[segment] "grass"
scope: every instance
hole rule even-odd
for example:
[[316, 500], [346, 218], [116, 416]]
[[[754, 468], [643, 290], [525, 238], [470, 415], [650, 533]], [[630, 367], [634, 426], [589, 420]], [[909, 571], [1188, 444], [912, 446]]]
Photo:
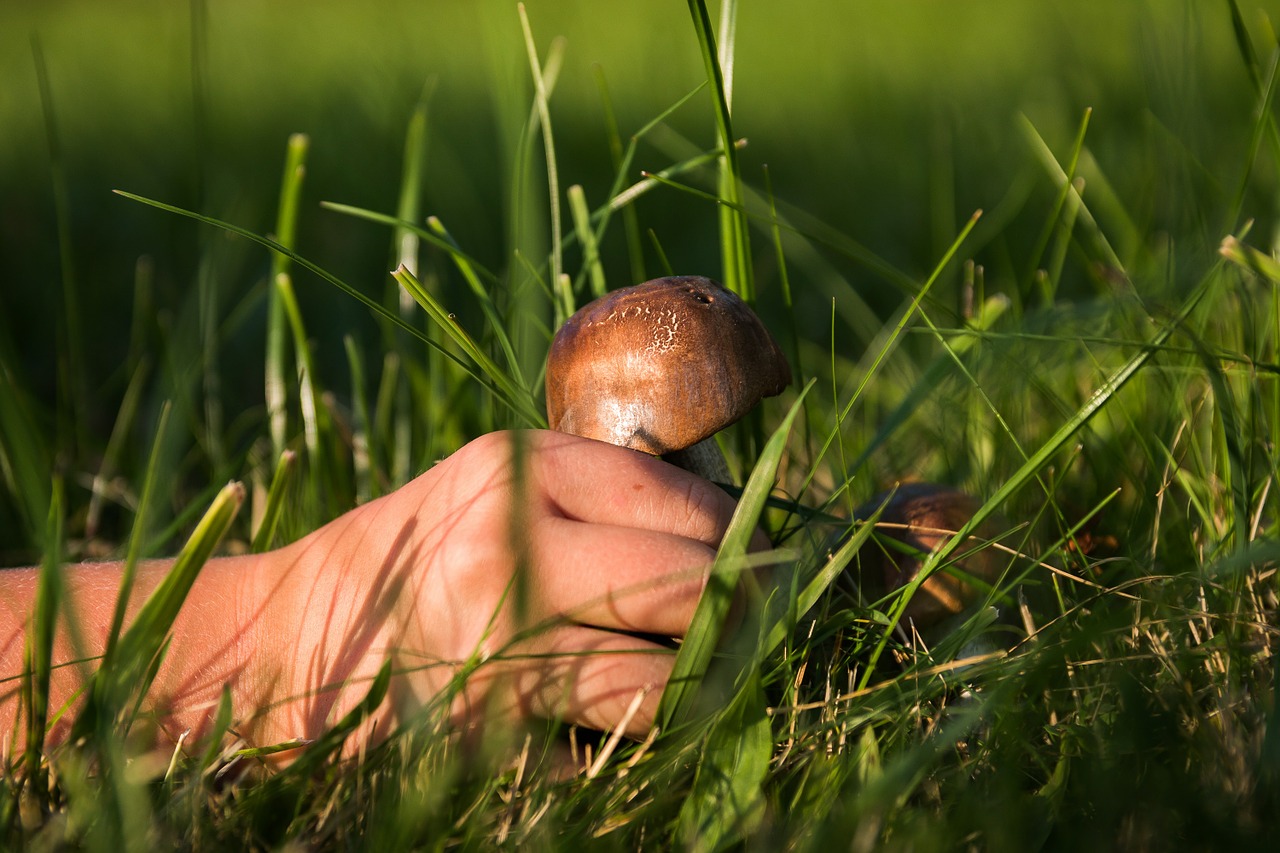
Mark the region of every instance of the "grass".
[[[576, 66], [575, 44], [550, 41], [562, 20], [536, 3], [484, 19], [509, 35], [510, 56], [460, 59], [474, 76], [522, 75], [491, 143], [507, 172], [497, 184], [456, 174], [458, 104], [416, 79], [403, 123], [376, 119], [397, 177], [367, 167], [382, 192], [364, 192], [317, 159], [336, 144], [350, 161], [371, 155], [335, 123], [286, 142], [255, 150], [245, 170], [271, 189], [236, 202], [209, 140], [192, 147], [205, 182], [116, 184], [115, 211], [156, 240], [165, 278], [187, 269], [185, 301], [130, 259], [125, 334], [91, 310], [98, 281], [67, 203], [75, 189], [86, 104], [63, 98], [56, 38], [43, 37], [34, 58], [56, 205], [37, 255], [80, 259], [38, 279], [67, 295], [58, 313], [16, 287], [0, 291], [0, 426], [0, 547], [10, 563], [44, 564], [22, 685], [33, 725], [42, 729], [59, 559], [182, 553], [174, 573], [98, 667], [76, 745], [28, 750], [0, 777], [0, 830], [6, 845], [108, 848], [519, 846], [537, 847], [1146, 849], [1259, 848], [1275, 834], [1280, 792], [1275, 652], [1280, 464], [1280, 273], [1275, 235], [1280, 159], [1274, 100], [1280, 51], [1265, 8], [1176, 4], [1144, 21], [1105, 5], [1053, 9], [1068, 36], [1042, 47], [1058, 74], [1045, 78], [1021, 3], [992, 4], [989, 63], [957, 79], [894, 55], [979, 57], [972, 22], [943, 33], [925, 9], [867, 8], [863, 78], [819, 87], [836, 63], [819, 49], [801, 67], [809, 86], [760, 49], [759, 13], [783, 40], [807, 25], [727, 3], [718, 18], [696, 1], [653, 18], [689, 34], [655, 76]], [[753, 300], [793, 357], [796, 386], [722, 441], [747, 486], [662, 710], [669, 727], [641, 743], [552, 727], [499, 735], [467, 755], [426, 715], [374, 752], [339, 762], [341, 740], [386, 690], [386, 671], [359, 707], [299, 762], [267, 780], [227, 786], [218, 774], [237, 758], [216, 741], [163, 767], [130, 752], [123, 737], [193, 574], [216, 548], [260, 548], [295, 538], [358, 502], [390, 490], [479, 432], [541, 424], [541, 363], [554, 325], [597, 292], [669, 269], [723, 276]], [[1008, 569], [970, 616], [921, 637], [898, 619], [918, 583], [874, 601], [853, 581], [873, 528], [840, 520], [882, 487], [910, 477], [948, 482], [978, 495]], [[189, 72], [204, 134], [253, 139], [242, 115], [216, 120], [218, 99], [244, 85], [235, 73], [217, 82], [220, 10], [197, 3]], [[756, 522], [776, 543], [778, 584], [739, 633], [721, 641], [719, 628]], [[837, 117], [771, 124], [759, 120], [769, 97], [824, 114], [855, 103], [856, 136]], [[24, 323], [56, 329], [53, 366], [26, 358]], [[551, 776], [547, 747], [568, 739], [584, 772], [565, 782]], [[500, 210], [497, 249], [472, 213], [485, 204]], [[301, 72], [313, 62], [282, 41], [277, 58]], [[960, 537], [926, 560], [925, 573], [943, 570]], [[1096, 65], [1072, 66], [1086, 39], [1096, 35]], [[585, 91], [606, 121], [584, 130]], [[764, 173], [756, 149], [792, 153]], [[1115, 44], [1136, 33], [1145, 65]], [[629, 64], [644, 60], [626, 38], [616, 46]], [[1096, 94], [1102, 108], [1061, 93]], [[879, 144], [872, 128], [903, 131]]]

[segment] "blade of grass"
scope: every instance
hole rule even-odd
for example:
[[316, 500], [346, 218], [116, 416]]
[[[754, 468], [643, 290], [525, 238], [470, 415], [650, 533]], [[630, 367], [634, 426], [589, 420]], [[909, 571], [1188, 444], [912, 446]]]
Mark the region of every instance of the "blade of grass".
[[149, 360], [144, 358], [133, 371], [123, 397], [98, 469], [93, 478], [90, 500], [85, 519], [85, 537], [91, 539], [97, 535], [107, 483], [117, 470], [126, 438], [130, 435], [140, 402], [142, 390], [149, 376]]
[[[910, 320], [920, 311], [920, 306], [973, 229], [981, 215], [981, 211], [976, 211], [936, 266], [929, 277], [918, 290], [889, 333], [845, 405], [839, 412], [836, 422], [837, 426], [828, 435], [814, 460], [814, 466], [808, 474], [800, 491], [805, 493], [817, 472], [817, 465], [841, 434], [839, 426], [849, 415], [897, 345]], [[846, 476], [845, 485], [836, 491], [829, 499], [834, 502], [846, 489], [851, 477]]]
[[1010, 301], [1000, 293], [984, 302], [965, 330], [970, 333], [951, 340], [949, 344], [950, 353], [939, 356], [928, 366], [894, 410], [882, 421], [882, 425], [846, 470], [858, 471], [884, 443], [897, 431], [940, 385], [955, 364], [955, 359], [962, 356], [971, 349], [1005, 312], [1010, 306]]
[[549, 108], [549, 90], [538, 55], [524, 3], [518, 3], [517, 8], [535, 91], [535, 104], [542, 133], [547, 173], [549, 212], [549, 221], [551, 232], [551, 262], [550, 277], [552, 281], [559, 281], [562, 273], [563, 263], [561, 244], [561, 221], [558, 167]]
[[764, 810], [762, 785], [767, 777], [774, 748], [772, 725], [766, 710], [765, 694], [758, 672], [753, 670], [741, 690], [719, 718], [706, 740], [691, 788], [681, 809], [678, 829], [688, 851], [720, 851], [745, 839], [759, 826]]
[[[590, 213], [582, 185], [575, 184], [568, 189], [567, 193], [578, 242], [582, 247], [584, 270], [588, 273], [591, 286], [590, 291], [593, 298], [603, 295], [607, 289], [604, 271], [600, 258], [598, 244], [590, 223]], [[561, 308], [564, 318], [571, 316], [576, 307], [571, 303]], [[557, 320], [557, 328], [563, 320]]]
[[[593, 69], [603, 110], [610, 155], [616, 178], [614, 189], [610, 194], [611, 198], [619, 192], [630, 168], [630, 158], [634, 153], [634, 136], [626, 157], [624, 157], [620, 131], [602, 66], [596, 65]], [[645, 281], [642, 237], [637, 214], [633, 207], [627, 206], [623, 211], [623, 226], [632, 283]], [[611, 209], [606, 207], [606, 214]]]
[[739, 503], [719, 548], [705, 588], [697, 606], [688, 631], [675, 660], [669, 682], [661, 698], [657, 718], [659, 728], [668, 732], [674, 724], [685, 723], [691, 714], [699, 686], [712, 658], [733, 599], [739, 576], [749, 543], [774, 483], [793, 423], [800, 410], [804, 398], [812, 387], [812, 381], [802, 391], [781, 424], [766, 443], [742, 493]]
[[223, 747], [222, 742], [230, 727], [233, 719], [233, 706], [230, 686], [224, 684], [213, 724], [208, 733], [208, 742], [194, 770], [194, 775], [200, 778], [205, 777], [207, 772], [217, 758]]
[[500, 312], [489, 291], [482, 283], [471, 260], [462, 253], [458, 245], [441, 221], [435, 217], [429, 217], [428, 227], [450, 251], [450, 255], [472, 292], [477, 298], [488, 323], [488, 328], [502, 352], [515, 383], [527, 394], [528, 388], [513, 344], [507, 330], [508, 324]]
[[367, 393], [365, 388], [364, 365], [360, 350], [352, 336], [346, 334], [343, 340], [351, 376], [351, 397], [353, 412], [352, 437], [352, 461], [356, 484], [356, 500], [358, 504], [367, 502], [374, 496], [377, 465], [373, 463], [372, 456], [376, 443], [371, 440], [371, 426]]
[[[724, 284], [750, 304], [754, 304], [755, 298], [750, 261], [749, 232], [746, 219], [741, 212], [741, 177], [730, 113], [729, 92], [721, 62], [721, 49], [717, 46], [706, 4], [701, 0], [688, 0], [688, 5], [713, 98], [713, 106], [723, 159], [721, 165], [719, 195], [727, 204], [721, 208], [721, 246]], [[733, 44], [722, 47], [729, 55], [733, 52]], [[734, 31], [730, 27], [726, 33], [731, 36]], [[731, 8], [727, 13], [733, 18], [734, 12]], [[734, 0], [724, 0], [735, 6]]]
[[[265, 402], [274, 458], [278, 458], [286, 448], [288, 423], [286, 377], [287, 320], [282, 296], [275, 286], [268, 289], [268, 305], [265, 374]], [[305, 176], [305, 163], [309, 145], [309, 136], [295, 132], [288, 140], [280, 192], [274, 238], [280, 245], [290, 249], [294, 248], [301, 191]], [[274, 283], [279, 277], [290, 273], [291, 260], [287, 254], [273, 253], [269, 280]]]
[[48, 473], [52, 468], [52, 450], [45, 441], [45, 436], [32, 416], [30, 398], [19, 385], [14, 369], [8, 362], [0, 362], [0, 467], [14, 503], [26, 524], [29, 542], [40, 542], [49, 510], [51, 491]]
[[793, 628], [819, 601], [830, 586], [845, 570], [859, 550], [874, 534], [875, 526], [883, 509], [883, 504], [865, 520], [857, 523], [851, 535], [847, 535], [842, 538], [840, 545], [808, 583], [788, 598], [786, 612], [779, 615], [771, 626], [766, 629], [759, 653], [769, 655], [790, 636]]
[[173, 622], [200, 572], [229, 528], [244, 500], [245, 490], [239, 482], [232, 482], [221, 489], [172, 564], [168, 572], [141, 607], [130, 626], [117, 643], [111, 667], [101, 666], [92, 678], [89, 701], [73, 725], [71, 741], [91, 735], [100, 723], [115, 716], [133, 694], [139, 702], [146, 696], [168, 643]]
[[461, 327], [453, 316], [440, 305], [411, 273], [402, 267], [392, 273], [395, 278], [413, 297], [426, 312], [432, 321], [440, 326], [445, 332], [477, 366], [506, 399], [512, 403], [512, 409], [530, 424], [540, 427], [545, 425], [545, 420], [538, 411], [528, 390], [500, 368]]
[[296, 468], [296, 453], [291, 450], [285, 450], [277, 462], [258, 529], [253, 536], [251, 547], [252, 553], [261, 553], [271, 549], [274, 543], [280, 517], [284, 508], [288, 485]]
[[63, 308], [58, 317], [58, 352], [60, 417], [58, 429], [71, 432], [63, 438], [74, 441], [74, 446], [85, 447], [87, 436], [88, 389], [84, 386], [85, 364], [82, 348], [85, 338], [82, 326], [78, 279], [74, 256], [71, 229], [71, 201], [65, 161], [54, 109], [52, 88], [39, 36], [32, 35], [31, 46], [49, 160], [49, 174], [52, 185]]
[[[1068, 202], [1075, 208], [1078, 220], [1084, 227], [1087, 235], [1095, 244], [1095, 250], [1105, 264], [1112, 270], [1123, 272], [1125, 267], [1101, 229], [1098, 223], [1080, 195], [1071, 175], [1060, 165], [1047, 144], [1027, 117], [1021, 116], [1020, 125], [1035, 155]], [[1080, 134], [1084, 134], [1087, 124], [1087, 117], [1081, 127]], [[1046, 228], [1051, 228], [1054, 218]]]
[[25, 776], [28, 792], [42, 804], [47, 800], [48, 788], [42, 766], [49, 707], [49, 691], [52, 668], [52, 654], [57, 616], [63, 600], [62, 565], [64, 497], [61, 479], [55, 479], [52, 486], [44, 539], [45, 556], [38, 573], [36, 591], [26, 642], [24, 674], [22, 689], [27, 726], [24, 754]]
[[[420, 219], [426, 162], [426, 140], [428, 125], [428, 101], [434, 89], [434, 78], [424, 85], [409, 121], [405, 136], [400, 188], [396, 210], [397, 218], [402, 222], [416, 222]], [[394, 416], [387, 469], [393, 484], [407, 483], [413, 472], [413, 447], [416, 421], [411, 383], [406, 375], [401, 375], [395, 387]], [[418, 275], [421, 238], [413, 228], [396, 225], [392, 235], [394, 266], [402, 265]], [[426, 348], [426, 366], [430, 388], [429, 405], [436, 406], [440, 398], [443, 366], [437, 349]], [[387, 303], [397, 305], [400, 317], [410, 323], [416, 306], [410, 296], [389, 277]], [[384, 335], [388, 349], [402, 357], [409, 357], [411, 339], [398, 330], [384, 325]], [[439, 329], [434, 327], [427, 332], [438, 345], [444, 342]], [[426, 445], [429, 451], [433, 446], [433, 435], [428, 434]], [[372, 441], [369, 446], [373, 453], [380, 442]], [[380, 470], [375, 461], [373, 469]]]
[[164, 446], [172, 405], [167, 401], [162, 407], [158, 420], [137, 509], [135, 513], [117, 594], [115, 607], [101, 666], [108, 667], [113, 661], [117, 642], [122, 630], [128, 603], [147, 532], [149, 516], [156, 497], [156, 481]]
[[314, 360], [299, 306], [293, 290], [291, 276], [287, 273], [282, 273], [273, 280], [274, 291], [279, 294], [282, 307], [293, 337], [299, 400], [304, 432], [304, 440], [308, 457], [308, 470], [313, 486], [312, 495], [327, 493], [319, 488], [327, 473], [327, 466], [321, 450], [321, 437], [328, 433], [327, 416], [323, 407], [316, 404], [319, 398]]
[[[1033, 247], [1024, 280], [1024, 290], [1029, 291], [1037, 271], [1041, 268], [1042, 259], [1055, 233], [1069, 232], [1069, 226], [1074, 223], [1074, 206], [1069, 206], [1081, 152], [1083, 148], [1092, 110], [1086, 108], [1075, 138], [1068, 163], [1062, 170], [1057, 194], [1049, 214]], [[1053, 305], [1053, 291], [1058, 282], [1059, 264], [1057, 271], [1049, 270], [1047, 291], [1044, 295], [1046, 305]]]

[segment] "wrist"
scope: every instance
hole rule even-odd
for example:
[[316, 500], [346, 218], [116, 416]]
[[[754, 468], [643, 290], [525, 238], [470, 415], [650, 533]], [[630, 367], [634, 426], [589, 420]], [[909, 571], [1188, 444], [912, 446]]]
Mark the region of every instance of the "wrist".
[[[388, 517], [387, 501], [376, 501], [349, 512], [293, 544], [271, 553], [268, 570], [256, 574], [244, 606], [265, 616], [254, 620], [254, 680], [263, 685], [259, 707], [268, 712], [255, 739], [263, 745], [297, 739], [306, 741], [318, 737], [364, 699], [382, 665], [400, 646], [407, 620], [403, 591], [407, 561], [399, 557], [404, 547]], [[392, 700], [373, 712], [353, 737], [353, 743], [384, 735], [398, 721], [396, 712], [404, 702], [403, 678], [393, 682]], [[394, 669], [402, 669], [400, 661], [393, 660]]]

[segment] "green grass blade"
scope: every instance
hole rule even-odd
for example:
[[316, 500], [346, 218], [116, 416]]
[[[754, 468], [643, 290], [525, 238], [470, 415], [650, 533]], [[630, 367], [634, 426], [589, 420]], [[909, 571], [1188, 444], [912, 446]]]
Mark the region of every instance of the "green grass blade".
[[[273, 453], [277, 458], [284, 451], [287, 439], [287, 321], [282, 296], [274, 286], [268, 289], [268, 307], [265, 373], [265, 400]], [[310, 138], [304, 134], [292, 134], [288, 141], [279, 198], [274, 238], [280, 245], [292, 250], [295, 245], [299, 205], [305, 174], [305, 164]], [[291, 260], [287, 254], [273, 253], [269, 280], [274, 283], [280, 276], [290, 274]]]
[[252, 553], [262, 553], [273, 548], [280, 518], [285, 505], [285, 498], [288, 492], [288, 486], [296, 469], [297, 455], [293, 450], [285, 450], [279, 458], [271, 482], [261, 520], [252, 540], [251, 549]]
[[719, 548], [705, 588], [697, 606], [686, 637], [677, 654], [670, 680], [662, 696], [657, 717], [659, 728], [666, 730], [687, 720], [692, 711], [699, 687], [713, 656], [732, 602], [749, 543], [774, 483], [793, 423], [810, 388], [812, 381], [801, 393], [780, 425], [765, 445], [744, 489], [733, 518]]
[[42, 803], [48, 795], [42, 765], [49, 708], [49, 693], [52, 668], [52, 656], [57, 618], [63, 600], [62, 564], [64, 499], [62, 484], [59, 478], [53, 484], [45, 531], [45, 556], [38, 574], [36, 592], [25, 652], [25, 676], [23, 682], [23, 695], [27, 726], [24, 762], [30, 792]]
[[292, 286], [292, 277], [287, 273], [282, 273], [273, 279], [273, 292], [277, 294], [282, 307], [282, 311], [292, 335], [296, 361], [295, 373], [298, 383], [299, 398], [304, 430], [304, 440], [310, 456], [310, 465], [315, 468], [321, 465], [319, 445], [321, 428], [319, 421], [320, 411], [317, 405], [318, 394], [314, 361], [300, 307]]
[[522, 389], [528, 388], [508, 330], [508, 324], [500, 312], [489, 291], [482, 283], [473, 262], [465, 255], [441, 221], [435, 217], [429, 217], [427, 226], [449, 251], [450, 255], [472, 292], [478, 300], [488, 324], [488, 329], [495, 339], [512, 374], [512, 379]]
[[773, 734], [770, 719], [766, 712], [766, 699], [759, 675], [754, 670], [732, 703], [717, 720], [706, 741], [692, 786], [679, 815], [679, 832], [689, 851], [716, 851], [747, 838], [760, 824], [764, 811], [762, 785], [767, 777], [774, 748]]
[[[1073, 181], [1073, 175], [1063, 168], [1029, 119], [1022, 115], [1020, 125], [1035, 155], [1068, 203], [1075, 209], [1077, 219], [1084, 227], [1086, 235], [1093, 241], [1095, 250], [1105, 264], [1118, 273], [1124, 273], [1125, 267], [1083, 199]], [[1087, 116], [1078, 133], [1082, 135], [1087, 127]], [[1052, 217], [1047, 228], [1052, 228], [1055, 221]]]
[[[584, 269], [589, 275], [590, 291], [593, 298], [603, 295], [607, 289], [604, 271], [601, 261], [595, 233], [591, 228], [590, 213], [582, 186], [575, 184], [569, 188], [567, 192], [572, 217], [578, 241], [582, 248]], [[576, 307], [571, 303], [561, 307], [564, 318], [571, 316]]]
[[561, 241], [561, 219], [558, 168], [549, 107], [549, 88], [540, 62], [524, 3], [518, 3], [517, 7], [525, 46], [535, 90], [535, 105], [542, 133], [547, 173], [549, 210], [549, 221], [551, 232], [551, 260], [550, 277], [553, 282], [559, 281], [563, 268]]
[[7, 363], [0, 363], [0, 469], [14, 503], [26, 524], [29, 542], [40, 542], [51, 499], [51, 489], [48, 473], [52, 468], [52, 450], [32, 415], [29, 396], [20, 387], [13, 367]]
[[[687, 0], [706, 73], [713, 95], [713, 105], [723, 158], [719, 194], [726, 204], [721, 210], [721, 243], [725, 285], [751, 305], [755, 299], [750, 260], [749, 231], [745, 217], [741, 212], [741, 176], [730, 113], [729, 92], [721, 62], [721, 50], [717, 46], [710, 19], [704, 0]], [[732, 54], [733, 44], [723, 46], [727, 54]], [[727, 14], [734, 15], [731, 8]]]
[[374, 497], [376, 473], [378, 469], [371, 455], [376, 444], [372, 439], [371, 430], [370, 410], [365, 383], [364, 362], [358, 345], [352, 336], [345, 335], [343, 341], [351, 377], [351, 398], [353, 417], [351, 442], [352, 462], [355, 478], [357, 503], [364, 503]]
[[[976, 211], [923, 284], [918, 290], [891, 330], [886, 336], [884, 342], [836, 419], [836, 426], [827, 437], [815, 458], [815, 467], [807, 477], [801, 492], [806, 491], [816, 472], [816, 464], [826, 455], [832, 444], [841, 437], [839, 425], [848, 418], [854, 407], [863, 397], [864, 393], [896, 347], [911, 320], [920, 310], [923, 303], [973, 229], [982, 212]], [[838, 497], [839, 491], [832, 499]]]
[[949, 352], [937, 358], [928, 366], [902, 400], [882, 422], [877, 432], [848, 467], [848, 471], [858, 471], [884, 443], [890, 438], [909, 420], [912, 415], [936, 390], [954, 366], [957, 359], [970, 350], [981, 338], [981, 333], [989, 331], [1010, 306], [1010, 301], [1002, 295], [996, 295], [985, 301], [966, 329], [974, 334], [957, 337], [948, 343]]
[[878, 508], [871, 516], [856, 525], [851, 535], [844, 537], [836, 550], [803, 588], [787, 601], [786, 612], [778, 616], [771, 627], [766, 628], [760, 654], [770, 654], [786, 640], [795, 625], [816, 605], [833, 582], [843, 573], [859, 550], [874, 533], [882, 508]]
[[149, 376], [149, 361], [144, 358], [132, 372], [109, 436], [98, 471], [94, 475], [89, 506], [86, 511], [85, 526], [85, 537], [91, 539], [97, 535], [107, 483], [118, 469], [125, 442], [131, 432], [141, 399], [142, 391]]
[[143, 485], [130, 536], [123, 567], [114, 612], [104, 652], [102, 665], [105, 669], [113, 662], [116, 645], [123, 627], [126, 611], [147, 531], [149, 516], [156, 499], [156, 481], [160, 466], [172, 405], [167, 401], [161, 409], [144, 478]]
[[487, 295], [487, 289], [481, 282], [496, 287], [500, 282], [500, 277], [480, 263], [477, 259], [463, 251], [436, 217], [428, 217], [426, 225], [422, 225], [390, 215], [360, 207], [331, 201], [321, 201], [321, 207], [341, 214], [389, 226], [395, 231], [409, 231], [417, 238], [450, 255], [464, 275], [473, 291]]
[[[1061, 170], [1058, 192], [1050, 213], [1032, 250], [1029, 265], [1025, 277], [1024, 288], [1029, 289], [1037, 271], [1041, 268], [1041, 262], [1056, 231], [1063, 236], [1063, 243], [1074, 222], [1076, 207], [1070, 204], [1080, 156], [1083, 147], [1092, 111], [1086, 108], [1078, 130], [1067, 166]], [[1061, 258], [1056, 257], [1049, 271], [1045, 303], [1051, 305], [1054, 300], [1054, 291], [1060, 278]], [[1042, 149], [1042, 156], [1047, 155], [1047, 149]]]
[[538, 411], [529, 391], [499, 367], [461, 327], [451, 313], [445, 310], [439, 303], [408, 270], [402, 267], [396, 270], [393, 275], [427, 313], [431, 320], [442, 328], [447, 334], [477, 366], [515, 411], [525, 419], [528, 424], [539, 427], [545, 426], [545, 419]]
[[49, 160], [57, 235], [59, 268], [62, 287], [63, 309], [58, 318], [59, 350], [59, 400], [62, 408], [59, 429], [66, 429], [77, 446], [85, 446], [88, 403], [88, 389], [84, 387], [85, 366], [83, 348], [85, 337], [82, 325], [78, 278], [73, 250], [71, 194], [65, 159], [54, 109], [52, 89], [41, 43], [38, 37], [33, 36], [31, 44]]
[[[636, 143], [634, 136], [625, 156], [613, 103], [602, 67], [596, 66], [595, 77], [603, 109], [611, 160], [616, 176], [614, 188], [610, 193], [611, 197], [617, 194], [625, 183]], [[623, 224], [631, 282], [636, 283], [645, 280], [642, 237], [637, 212], [629, 206], [623, 209]], [[597, 235], [597, 244], [607, 222], [607, 217], [601, 224], [601, 231]], [[606, 217], [612, 209], [606, 207]]]
[[131, 694], [141, 701], [148, 691], [169, 641], [173, 622], [200, 572], [229, 528], [244, 500], [244, 487], [233, 481], [221, 489], [172, 564], [170, 570], [144, 603], [116, 646], [111, 668], [101, 667], [93, 676], [90, 701], [73, 726], [72, 740], [91, 735], [98, 725], [118, 713]]
[[200, 758], [196, 768], [196, 776], [203, 777], [208, 769], [212, 767], [223, 747], [223, 740], [233, 720], [233, 706], [230, 685], [224, 685], [221, 694], [218, 707], [213, 724], [208, 734], [208, 743]]

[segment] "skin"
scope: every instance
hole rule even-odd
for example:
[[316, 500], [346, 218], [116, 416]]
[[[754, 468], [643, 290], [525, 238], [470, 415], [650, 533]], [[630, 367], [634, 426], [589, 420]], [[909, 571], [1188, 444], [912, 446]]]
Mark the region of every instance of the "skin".
[[[224, 683], [231, 689], [237, 734], [252, 746], [316, 737], [363, 698], [370, 680], [389, 656], [396, 672], [387, 700], [347, 744], [350, 751], [378, 741], [426, 703], [443, 695], [462, 662], [478, 652], [487, 658], [445, 710], [454, 727], [476, 730], [486, 721], [554, 718], [600, 730], [618, 726], [638, 693], [645, 697], [624, 730], [635, 737], [649, 731], [674, 658], [669, 648], [634, 635], [683, 636], [735, 505], [717, 486], [657, 459], [613, 445], [553, 432], [521, 432], [522, 480], [512, 460], [515, 433], [494, 433], [477, 439], [393, 494], [358, 507], [293, 544], [265, 554], [211, 560], [203, 569], [173, 628], [174, 639], [148, 700], [157, 747], [171, 746], [184, 731], [195, 744], [211, 724]], [[118, 563], [68, 565], [64, 572], [76, 638], [60, 623], [54, 650], [55, 664], [94, 656], [104, 649], [119, 580]], [[0, 570], [0, 677], [18, 675], [36, 584], [36, 569]], [[0, 725], [6, 756], [22, 747], [17, 678], [0, 682]], [[71, 705], [93, 662], [55, 668], [50, 708]], [[163, 560], [142, 564], [130, 603], [130, 618], [171, 565]], [[50, 730], [52, 742], [66, 737], [68, 713]], [[768, 547], [759, 533], [753, 547]]]

